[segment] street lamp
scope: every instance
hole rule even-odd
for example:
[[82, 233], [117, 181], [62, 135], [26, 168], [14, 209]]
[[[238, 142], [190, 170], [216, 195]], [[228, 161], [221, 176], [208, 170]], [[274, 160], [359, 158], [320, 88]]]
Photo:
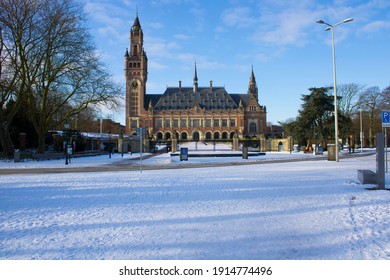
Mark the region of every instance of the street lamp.
[[349, 22], [353, 20], [352, 18], [348, 18], [346, 19], [333, 25], [329, 24], [322, 20], [317, 20], [317, 23], [322, 24], [324, 24], [328, 26], [325, 30], [326, 31], [331, 30], [332, 32], [332, 47], [333, 67], [334, 91], [334, 106], [335, 126], [335, 153], [337, 163], [339, 160], [338, 137], [338, 121], [337, 100], [337, 95], [336, 74], [336, 66], [335, 53], [334, 32], [334, 27], [335, 27], [341, 24]]

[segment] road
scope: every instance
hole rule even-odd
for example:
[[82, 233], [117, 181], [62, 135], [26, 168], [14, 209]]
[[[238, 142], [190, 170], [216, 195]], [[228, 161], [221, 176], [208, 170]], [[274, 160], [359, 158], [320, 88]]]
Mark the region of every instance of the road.
[[[140, 171], [139, 159], [135, 158], [131, 159], [127, 159], [117, 162], [109, 164], [97, 166], [83, 167], [52, 168], [16, 168], [0, 169], [0, 175], [27, 174], [38, 174], [61, 173], [95, 172], [106, 172], [129, 171]], [[317, 156], [319, 157], [307, 158], [302, 158], [280, 159], [257, 161], [224, 162], [196, 163], [187, 164], [157, 165], [150, 165], [143, 163], [142, 166], [142, 170], [152, 170], [171, 169], [194, 168], [217, 167], [240, 165], [247, 165], [266, 164], [290, 162], [309, 161], [327, 160], [327, 158], [323, 156]], [[339, 157], [341, 158], [366, 156], [375, 154], [375, 151], [362, 154], [358, 153], [352, 154], [344, 154]], [[145, 160], [148, 157], [144, 157]]]

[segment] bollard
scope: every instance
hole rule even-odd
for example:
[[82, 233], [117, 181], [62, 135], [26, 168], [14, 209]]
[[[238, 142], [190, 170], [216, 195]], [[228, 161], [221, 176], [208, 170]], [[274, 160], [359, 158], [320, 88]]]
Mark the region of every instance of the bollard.
[[385, 187], [385, 174], [384, 153], [384, 137], [383, 133], [377, 133], [376, 136], [376, 168], [377, 184], [377, 188], [380, 189], [384, 189]]

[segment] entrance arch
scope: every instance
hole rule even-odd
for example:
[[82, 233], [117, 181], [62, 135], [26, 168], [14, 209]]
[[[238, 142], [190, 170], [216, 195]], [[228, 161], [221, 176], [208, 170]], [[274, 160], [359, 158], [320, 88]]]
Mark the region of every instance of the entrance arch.
[[194, 141], [199, 141], [200, 140], [200, 136], [199, 132], [194, 132], [193, 135], [193, 137], [192, 137]]
[[156, 140], [162, 140], [163, 139], [163, 135], [162, 132], [158, 132], [156, 135]]

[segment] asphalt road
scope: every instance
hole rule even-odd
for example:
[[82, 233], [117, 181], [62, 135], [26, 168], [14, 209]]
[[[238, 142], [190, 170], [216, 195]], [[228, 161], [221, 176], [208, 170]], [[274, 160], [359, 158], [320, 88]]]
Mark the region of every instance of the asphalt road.
[[[92, 167], [78, 167], [56, 168], [18, 168], [0, 169], [0, 175], [25, 174], [38, 174], [61, 173], [91, 172], [105, 172], [128, 171], [140, 171], [139, 159], [135, 158], [133, 159], [128, 159], [110, 164]], [[309, 161], [316, 161], [327, 160], [327, 158], [322, 156], [318, 156], [320, 157], [306, 158], [281, 159], [258, 161], [225, 162], [180, 164], [168, 165], [152, 165], [142, 164], [142, 170], [155, 170], [172, 169], [195, 168], [215, 167], [247, 165], [266, 164], [290, 162]], [[375, 154], [375, 152], [360, 154], [356, 153], [350, 155], [348, 154], [340, 156], [340, 158], [366, 156]]]

